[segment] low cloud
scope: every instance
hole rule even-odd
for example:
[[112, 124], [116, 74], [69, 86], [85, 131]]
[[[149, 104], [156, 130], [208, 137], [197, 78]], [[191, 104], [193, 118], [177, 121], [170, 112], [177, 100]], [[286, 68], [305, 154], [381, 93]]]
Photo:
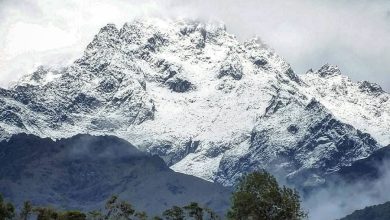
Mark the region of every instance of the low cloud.
[[352, 213], [353, 211], [365, 208], [365, 207], [380, 204], [389, 201], [390, 197], [390, 192], [388, 188], [390, 185], [390, 173], [389, 169], [390, 161], [384, 163], [377, 166], [380, 174], [378, 179], [372, 180], [362, 179], [356, 182], [352, 183], [338, 182], [334, 184], [330, 184], [327, 188], [321, 190], [311, 195], [304, 200], [304, 206], [309, 212], [309, 219], [324, 220], [339, 219]]
[[[80, 56], [85, 47], [99, 28], [107, 23], [115, 23], [119, 25], [136, 17], [145, 16], [176, 17], [187, 17], [206, 20], [211, 19], [225, 22], [229, 31], [243, 40], [256, 35], [260, 37], [291, 63], [296, 72], [303, 73], [308, 69], [320, 67], [325, 63], [337, 64], [343, 72], [355, 80], [367, 80], [379, 83], [390, 92], [390, 46], [388, 42], [390, 38], [390, 1], [351, 0], [333, 1], [306, 0], [288, 1], [252, 0], [238, 2], [234, 0], [214, 0], [210, 1], [192, 0], [187, 1], [171, 0], [162, 1], [120, 0], [53, 1], [45, 0], [30, 1], [24, 0], [15, 1], [3, 0], [0, 4], [0, 33], [2, 37], [0, 41], [0, 72], [1, 76], [0, 85], [5, 86], [11, 81], [32, 70], [38, 64], [65, 63], [76, 56]], [[46, 59], [54, 50], [58, 59]]]
[[62, 1], [39, 0], [35, 1], [21, 0], [17, 1], [3, 0], [0, 4], [0, 43], [0, 86], [7, 87], [11, 81], [15, 81], [23, 75], [32, 72], [38, 65], [65, 65], [70, 63], [76, 58], [81, 56], [84, 49], [101, 27], [109, 23], [114, 23], [121, 25], [125, 22], [133, 19], [138, 16], [156, 16], [157, 11], [163, 7], [158, 4], [151, 1], [99, 0], [95, 1], [91, 0], [81, 1], [76, 0]]

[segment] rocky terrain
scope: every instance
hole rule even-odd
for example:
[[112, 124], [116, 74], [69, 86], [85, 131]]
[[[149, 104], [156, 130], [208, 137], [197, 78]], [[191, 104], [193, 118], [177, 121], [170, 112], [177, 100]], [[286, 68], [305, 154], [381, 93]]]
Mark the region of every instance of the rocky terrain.
[[242, 42], [227, 32], [224, 24], [152, 19], [143, 19], [130, 22], [119, 28], [111, 24], [104, 26], [87, 47], [83, 56], [71, 65], [60, 69], [41, 67], [33, 73], [27, 75], [10, 89], [0, 89], [0, 139], [8, 139], [14, 134], [24, 132], [42, 137], [61, 138], [83, 133], [98, 135], [114, 135], [126, 139], [141, 150], [161, 156], [173, 170], [231, 186], [242, 173], [261, 168], [269, 169], [291, 182], [302, 185], [315, 185], [324, 182], [323, 177], [357, 160], [365, 158], [377, 150], [390, 143], [390, 96], [377, 85], [367, 82], [354, 82], [342, 75], [337, 67], [326, 64], [318, 70], [301, 75], [296, 74], [285, 60], [257, 38]]
[[341, 169], [327, 176], [328, 181], [326, 182], [331, 182], [333, 184], [335, 180], [336, 183], [341, 181], [348, 184], [355, 183], [359, 181], [365, 181], [369, 183], [375, 183], [375, 181], [382, 178], [386, 178], [386, 175], [388, 175], [388, 168], [390, 160], [390, 145], [380, 149], [376, 151], [368, 157], [357, 161], [353, 162], [351, 166], [342, 167]]

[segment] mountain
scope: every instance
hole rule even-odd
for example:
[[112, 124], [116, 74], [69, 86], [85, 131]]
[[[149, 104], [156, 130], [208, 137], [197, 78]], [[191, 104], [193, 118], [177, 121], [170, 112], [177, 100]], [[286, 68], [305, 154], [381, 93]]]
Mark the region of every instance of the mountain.
[[386, 168], [390, 161], [390, 145], [377, 150], [368, 157], [354, 162], [349, 166], [342, 167], [341, 169], [333, 173], [326, 178], [328, 182], [337, 181], [342, 181], [348, 183], [355, 183], [363, 180], [371, 183], [383, 177], [387, 172]]
[[341, 74], [340, 70], [328, 64], [316, 71], [309, 70], [306, 74], [301, 75], [301, 79], [308, 85], [305, 89], [317, 99], [338, 118], [342, 121], [349, 124], [362, 131], [371, 134], [378, 142], [384, 146], [390, 144], [390, 95], [382, 89], [379, 85], [366, 81], [358, 82], [354, 82], [346, 76]]
[[[267, 164], [267, 168], [272, 172], [280, 175], [284, 173], [288, 176], [287, 180], [297, 186], [314, 186], [323, 183], [322, 175], [326, 176], [331, 173], [334, 173], [341, 168], [348, 166], [359, 158], [367, 156], [376, 149], [377, 143], [367, 134], [355, 129], [351, 126], [340, 122], [332, 115], [318, 102], [313, 100], [307, 104], [301, 103], [295, 100], [284, 100], [282, 101], [274, 101], [283, 107], [269, 115], [264, 116], [259, 120], [260, 124], [252, 131], [249, 149], [246, 153], [238, 156], [237, 154], [225, 156], [221, 161], [219, 177], [219, 182], [224, 183], [232, 178], [237, 178], [243, 172], [251, 172], [263, 168], [264, 164]], [[290, 134], [283, 134], [286, 130]]]
[[353, 213], [345, 217], [340, 219], [341, 220], [368, 220], [366, 219], [375, 220], [385, 220], [390, 219], [390, 202], [385, 202], [387, 203], [367, 207], [361, 210], [354, 211]]
[[20, 134], [12, 136], [8, 141], [0, 141], [0, 192], [11, 201], [19, 206], [26, 200], [31, 200], [34, 205], [53, 205], [63, 209], [81, 208], [88, 211], [104, 207], [105, 201], [114, 194], [128, 201], [138, 209], [158, 214], [174, 205], [186, 205], [194, 201], [198, 202], [224, 214], [229, 205], [230, 190], [219, 185], [191, 176], [174, 172], [168, 167], [161, 158], [140, 151], [128, 142], [113, 136], [100, 136], [80, 135], [55, 141], [47, 138], [41, 138], [33, 135]]
[[261, 168], [272, 170], [296, 184], [315, 185], [324, 181], [323, 176], [336, 171], [341, 167], [350, 165], [354, 161], [367, 157], [390, 142], [389, 95], [377, 86], [369, 83], [354, 83], [340, 73], [336, 66], [325, 65], [317, 71], [312, 71], [302, 76], [295, 73], [287, 62], [266, 45], [257, 39], [241, 42], [227, 32], [224, 24], [177, 20], [143, 19], [127, 23], [119, 29], [111, 24], [103, 27], [87, 47], [82, 57], [69, 66], [58, 69], [43, 67], [23, 78], [13, 88], [0, 90], [0, 138], [9, 139], [12, 134], [24, 132], [42, 137], [61, 138], [83, 133], [98, 135], [114, 135], [125, 139], [144, 151], [160, 155], [173, 170], [232, 186], [236, 179], [245, 172]]

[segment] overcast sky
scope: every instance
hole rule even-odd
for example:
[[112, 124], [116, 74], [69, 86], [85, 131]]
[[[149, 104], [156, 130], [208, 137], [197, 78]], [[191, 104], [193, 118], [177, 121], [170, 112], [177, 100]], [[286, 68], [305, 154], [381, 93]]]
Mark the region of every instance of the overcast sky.
[[64, 65], [79, 57], [88, 43], [102, 26], [108, 23], [115, 23], [119, 26], [135, 17], [147, 16], [174, 17], [187, 17], [206, 20], [210, 19], [223, 21], [229, 31], [243, 40], [257, 35], [289, 61], [296, 72], [302, 73], [311, 68], [316, 69], [326, 63], [337, 64], [343, 73], [348, 75], [354, 80], [366, 80], [378, 83], [390, 92], [390, 1], [360, 0], [336, 0], [332, 1], [310, 0], [295, 1], [257, 0], [238, 1], [234, 0], [209, 0], [205, 1], [187, 0], [163, 0], [159, 1], [137, 0], [66, 0], [0, 0], [0, 86], [5, 87], [22, 75], [31, 72], [39, 65]]

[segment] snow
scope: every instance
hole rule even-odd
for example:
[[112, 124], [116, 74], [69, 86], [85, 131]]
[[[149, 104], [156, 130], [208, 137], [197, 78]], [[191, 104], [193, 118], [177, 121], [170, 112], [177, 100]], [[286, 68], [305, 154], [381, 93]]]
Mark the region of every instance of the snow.
[[[264, 151], [252, 160], [258, 164], [267, 164], [267, 159], [278, 157], [278, 153], [293, 149], [304, 140], [311, 125], [318, 123], [330, 112], [340, 120], [372, 135], [383, 144], [389, 143], [390, 132], [388, 94], [384, 93], [374, 97], [359, 90], [358, 86], [339, 74], [332, 74], [322, 77], [313, 72], [301, 77], [297, 76], [286, 61], [257, 39], [241, 42], [227, 32], [223, 24], [180, 20], [142, 19], [127, 23], [119, 30], [113, 24], [104, 27], [86, 49], [85, 54], [71, 66], [58, 70], [42, 67], [32, 74], [25, 76], [10, 92], [17, 93], [18, 86], [26, 86], [28, 91], [24, 93], [32, 103], [40, 103], [44, 109], [39, 111], [30, 109], [32, 104], [24, 104], [19, 100], [0, 94], [0, 100], [5, 102], [4, 108], [21, 109], [16, 112], [25, 127], [19, 127], [0, 118], [1, 139], [15, 133], [25, 132], [53, 138], [67, 137], [81, 133], [116, 135], [127, 140], [139, 148], [161, 156], [175, 171], [194, 175], [210, 181], [219, 181], [230, 185], [237, 174], [230, 175], [240, 164], [236, 161], [249, 154], [258, 155], [251, 139], [253, 132], [263, 131], [267, 136]], [[312, 151], [295, 155], [302, 164], [302, 169], [320, 166], [324, 158], [329, 157], [334, 150], [330, 144], [322, 144]], [[173, 91], [167, 82], [173, 79], [182, 79], [191, 83], [191, 88], [181, 92]], [[313, 97], [324, 106], [320, 114], [306, 115], [305, 106], [309, 104]], [[360, 145], [350, 151], [362, 152], [365, 157], [378, 145], [371, 146]], [[286, 129], [293, 121], [300, 129], [293, 135]], [[224, 165], [229, 166], [229, 176], [220, 176]], [[353, 137], [356, 133], [353, 128], [342, 128]], [[195, 147], [192, 141], [199, 141], [199, 145]], [[318, 141], [325, 142], [325, 138], [320, 136]], [[353, 154], [351, 161], [359, 157]], [[348, 162], [339, 160], [340, 165]], [[331, 68], [332, 73], [338, 72]]]
[[301, 78], [308, 86], [303, 88], [303, 90], [307, 96], [316, 98], [339, 119], [344, 122], [352, 125], [362, 131], [370, 134], [380, 143], [385, 146], [390, 144], [390, 95], [384, 91], [374, 92], [369, 92], [365, 91], [360, 88], [361, 82], [354, 82], [345, 75], [334, 75], [326, 77], [321, 77], [317, 70], [317, 72], [308, 73], [301, 76]]

